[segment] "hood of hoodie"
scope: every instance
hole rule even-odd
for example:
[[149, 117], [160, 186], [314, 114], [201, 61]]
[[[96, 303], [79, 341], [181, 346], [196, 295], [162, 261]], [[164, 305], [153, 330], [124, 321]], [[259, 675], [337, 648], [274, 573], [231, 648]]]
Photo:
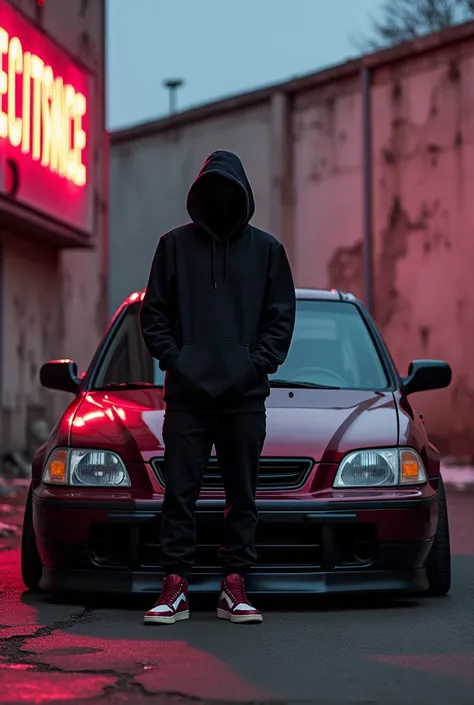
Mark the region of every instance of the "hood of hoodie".
[[242, 163], [238, 156], [230, 151], [219, 150], [213, 152], [208, 156], [188, 193], [187, 200], [187, 207], [188, 213], [195, 225], [209, 234], [217, 241], [226, 242], [233, 236], [239, 234], [248, 224], [254, 214], [255, 208], [253, 193]]

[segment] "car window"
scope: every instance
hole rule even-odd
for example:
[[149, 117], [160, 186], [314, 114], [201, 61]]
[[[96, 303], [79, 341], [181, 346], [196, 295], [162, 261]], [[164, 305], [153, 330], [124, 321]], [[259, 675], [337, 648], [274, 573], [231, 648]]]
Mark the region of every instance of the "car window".
[[[294, 335], [287, 359], [272, 378], [334, 386], [346, 389], [383, 389], [387, 387], [387, 378], [375, 344], [357, 307], [349, 302], [310, 300], [298, 300]], [[144, 344], [140, 329], [139, 318], [140, 302], [129, 305], [113, 336], [100, 363], [95, 379], [95, 386], [137, 383], [163, 385], [164, 373], [159, 369], [158, 362], [150, 357]]]
[[[155, 369], [154, 362], [147, 350], [142, 337], [139, 322], [140, 303], [128, 306], [111, 339], [97, 371], [94, 382], [95, 387], [123, 384], [138, 383], [155, 384]], [[162, 384], [159, 380], [156, 384]]]
[[387, 387], [387, 378], [377, 349], [357, 306], [348, 302], [311, 300], [298, 300], [294, 334], [288, 357], [272, 378], [334, 386], [349, 389], [383, 389]]

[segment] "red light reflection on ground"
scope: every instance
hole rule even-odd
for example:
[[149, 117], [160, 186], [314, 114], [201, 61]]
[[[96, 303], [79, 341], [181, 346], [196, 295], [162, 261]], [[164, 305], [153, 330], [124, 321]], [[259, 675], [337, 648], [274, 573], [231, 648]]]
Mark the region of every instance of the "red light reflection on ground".
[[27, 670], [34, 669], [34, 665], [23, 663], [16, 663], [12, 664], [6, 663], [0, 663], [0, 669], [11, 670], [18, 670], [22, 671]]
[[[215, 656], [181, 641], [170, 640], [170, 631], [143, 627], [144, 639], [111, 639], [77, 635], [58, 630], [46, 637], [34, 636], [41, 628], [35, 607], [25, 604], [20, 597], [23, 589], [19, 572], [20, 550], [11, 550], [0, 553], [0, 587], [8, 588], [2, 596], [0, 623], [0, 653], [2, 640], [15, 636], [26, 636], [21, 648], [25, 656], [14, 663], [0, 657], [0, 703], [12, 702], [45, 703], [56, 700], [76, 701], [101, 695], [105, 687], [114, 685], [116, 677], [103, 675], [104, 671], [118, 674], [152, 694], [175, 692], [193, 698], [233, 701], [251, 701], [273, 699], [269, 693], [249, 683], [225, 663]], [[55, 671], [43, 672], [35, 670], [39, 665], [52, 667]], [[227, 625], [216, 624], [217, 629]]]
[[179, 692], [180, 694], [202, 699], [243, 700], [270, 699], [269, 693], [248, 683], [238, 675], [226, 664], [213, 655], [190, 646], [184, 641], [163, 640], [163, 631], [154, 629], [157, 638], [153, 640], [113, 639], [79, 636], [58, 631], [49, 636], [25, 640], [22, 650], [34, 654], [29, 660], [59, 669], [78, 673], [82, 671], [111, 671], [134, 676], [133, 683], [139, 684], [149, 693]]
[[24, 672], [20, 674], [13, 672], [2, 672], [1, 679], [0, 702], [11, 703], [31, 703], [40, 704], [58, 700], [62, 701], [67, 700], [74, 701], [86, 699], [101, 695], [105, 687], [114, 685], [116, 681], [114, 677], [106, 676], [63, 674], [54, 674], [34, 672]]
[[[20, 600], [20, 593], [24, 588], [19, 573], [20, 549], [0, 552], [0, 589], [9, 588], [1, 597], [0, 624], [0, 654], [1, 652], [1, 640], [17, 636], [33, 636], [43, 625], [38, 623], [36, 609]], [[0, 680], [2, 682], [3, 674]]]

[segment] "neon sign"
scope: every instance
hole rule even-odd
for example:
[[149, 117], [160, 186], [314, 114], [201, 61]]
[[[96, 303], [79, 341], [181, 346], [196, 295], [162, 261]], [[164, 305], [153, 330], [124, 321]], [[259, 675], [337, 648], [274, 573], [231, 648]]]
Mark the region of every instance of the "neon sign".
[[52, 67], [36, 54], [24, 49], [18, 36], [11, 36], [0, 24], [0, 138], [7, 139], [13, 147], [20, 147], [23, 154], [30, 154], [33, 160], [40, 161], [42, 166], [79, 186], [86, 185], [87, 174], [82, 155], [86, 145], [86, 134], [83, 128], [83, 121], [87, 107], [86, 97], [69, 84], [65, 84], [63, 78], [55, 75]]
[[[93, 71], [84, 65], [7, 0], [0, 0], [0, 213], [4, 205], [22, 216], [26, 223], [38, 223], [37, 216], [50, 220], [67, 228], [61, 230], [65, 238], [86, 243], [81, 236], [93, 236], [97, 227], [94, 196], [96, 180], [102, 168], [101, 153], [105, 131], [102, 110], [103, 97], [96, 92], [103, 87], [102, 66], [95, 64]], [[93, 153], [99, 155], [96, 162], [93, 158]], [[6, 197], [10, 203], [2, 203]]]

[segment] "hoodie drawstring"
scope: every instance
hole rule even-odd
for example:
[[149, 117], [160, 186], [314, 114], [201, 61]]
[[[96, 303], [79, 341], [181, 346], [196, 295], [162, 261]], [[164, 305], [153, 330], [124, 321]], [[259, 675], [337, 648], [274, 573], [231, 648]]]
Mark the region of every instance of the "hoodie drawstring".
[[[214, 237], [212, 240], [213, 244], [212, 261], [212, 270], [213, 284], [214, 290], [218, 288], [217, 282], [216, 271], [216, 241]], [[225, 279], [228, 280], [229, 278], [229, 242], [227, 239], [225, 247]]]
[[212, 264], [213, 270], [213, 283], [214, 289], [217, 289], [216, 270], [216, 243], [214, 238], [212, 239], [213, 245], [213, 260]]

